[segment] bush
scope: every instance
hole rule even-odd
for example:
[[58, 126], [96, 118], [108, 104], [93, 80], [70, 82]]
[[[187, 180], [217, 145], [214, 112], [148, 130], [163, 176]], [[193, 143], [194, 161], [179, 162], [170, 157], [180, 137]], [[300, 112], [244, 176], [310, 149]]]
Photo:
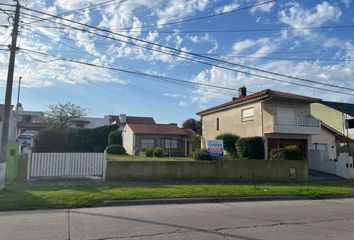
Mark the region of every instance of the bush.
[[117, 129], [117, 125], [108, 125], [106, 126], [100, 127], [93, 129], [69, 129], [65, 131], [47, 130], [40, 132], [38, 138], [35, 143], [35, 151], [40, 152], [103, 152], [108, 145], [108, 137], [109, 133]]
[[162, 157], [163, 156], [163, 152], [161, 148], [160, 147], [156, 147], [153, 152], [154, 157]]
[[304, 159], [302, 151], [298, 146], [294, 145], [290, 145], [283, 148], [273, 149], [270, 154], [270, 160], [302, 160]]
[[148, 157], [153, 157], [154, 155], [154, 147], [148, 146], [145, 150], [145, 156]]
[[285, 149], [283, 148], [274, 148], [276, 149], [272, 149], [270, 153], [270, 160], [285, 160]]
[[34, 151], [37, 152], [65, 152], [69, 151], [70, 144], [69, 142], [68, 135], [66, 132], [54, 130], [45, 130], [40, 132], [34, 143]]
[[249, 159], [264, 159], [264, 143], [262, 137], [248, 137], [246, 138], [241, 138], [237, 140], [237, 142], [236, 147], [238, 155], [240, 158]]
[[216, 137], [217, 140], [223, 140], [224, 144], [224, 149], [230, 154], [234, 157], [238, 156], [237, 155], [236, 143], [239, 138], [239, 136], [233, 134], [225, 133], [227, 134], [222, 134]]
[[114, 145], [110, 145], [106, 148], [106, 152], [109, 154], [118, 155], [126, 155], [126, 151], [123, 146], [116, 144], [112, 144]]
[[115, 131], [110, 132], [108, 136], [108, 145], [119, 144], [117, 145], [122, 145], [122, 132], [117, 130], [113, 130]]
[[191, 137], [191, 142], [193, 151], [194, 151], [201, 148], [201, 139], [200, 135], [197, 134], [193, 134]]
[[197, 160], [208, 160], [208, 161], [212, 160], [212, 158], [208, 153], [206, 149], [199, 149], [195, 151], [194, 155], [194, 159]]

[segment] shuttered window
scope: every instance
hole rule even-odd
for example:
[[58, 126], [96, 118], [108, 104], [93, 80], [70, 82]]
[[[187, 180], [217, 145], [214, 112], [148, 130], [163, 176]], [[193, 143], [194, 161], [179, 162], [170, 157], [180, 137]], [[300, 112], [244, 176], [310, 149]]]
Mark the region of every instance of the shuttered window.
[[243, 109], [241, 115], [241, 120], [244, 121], [250, 121], [254, 120], [254, 108], [246, 108], [248, 109]]

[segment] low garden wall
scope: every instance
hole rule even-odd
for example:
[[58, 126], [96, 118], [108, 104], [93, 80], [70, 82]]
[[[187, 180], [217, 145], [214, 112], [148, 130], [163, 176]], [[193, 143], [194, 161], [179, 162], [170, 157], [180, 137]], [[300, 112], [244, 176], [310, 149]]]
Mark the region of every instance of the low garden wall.
[[263, 160], [236, 160], [234, 161], [146, 161], [107, 161], [106, 180], [189, 180], [200, 181], [204, 180], [215, 181], [262, 181], [266, 182], [277, 181], [306, 181], [308, 178], [308, 170], [307, 161], [301, 161], [297, 160], [292, 161], [288, 160], [271, 161]]

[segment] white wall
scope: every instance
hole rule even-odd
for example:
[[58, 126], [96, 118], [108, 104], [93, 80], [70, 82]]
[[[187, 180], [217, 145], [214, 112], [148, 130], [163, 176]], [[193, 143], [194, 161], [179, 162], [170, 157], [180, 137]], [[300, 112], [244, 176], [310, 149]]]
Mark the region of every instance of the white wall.
[[135, 155], [135, 151], [134, 147], [135, 145], [134, 138], [134, 134], [133, 132], [128, 125], [125, 125], [125, 126], [122, 132], [123, 147], [124, 147], [127, 153], [127, 154], [131, 155]]
[[313, 144], [317, 143], [320, 144], [326, 144], [327, 146], [327, 150], [329, 155], [329, 159], [331, 160], [335, 160], [337, 157], [336, 142], [335, 135], [330, 131], [323, 127], [321, 127], [320, 135], [312, 135], [311, 138], [311, 143], [310, 147], [311, 149], [315, 149], [315, 147]]

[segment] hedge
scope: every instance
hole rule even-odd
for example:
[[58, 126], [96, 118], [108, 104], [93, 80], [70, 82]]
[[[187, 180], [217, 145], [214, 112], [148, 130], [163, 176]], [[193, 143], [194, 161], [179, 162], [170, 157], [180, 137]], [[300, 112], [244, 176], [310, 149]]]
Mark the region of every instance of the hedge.
[[216, 137], [217, 140], [223, 140], [224, 144], [224, 149], [230, 154], [235, 157], [237, 156], [237, 154], [236, 143], [239, 138], [240, 137], [234, 134], [226, 133], [227, 134], [222, 134]]
[[240, 158], [249, 159], [264, 159], [264, 143], [262, 137], [249, 137], [245, 138], [241, 138], [237, 140], [236, 147], [238, 155]]
[[206, 149], [197, 149], [194, 154], [194, 159], [197, 160], [205, 160], [209, 161], [213, 159], [212, 158], [208, 153]]
[[109, 154], [118, 155], [126, 155], [126, 151], [123, 146], [122, 146], [118, 144], [112, 144], [114, 145], [110, 145], [106, 148], [106, 152]]
[[108, 136], [108, 145], [119, 144], [117, 145], [122, 145], [122, 132], [117, 130], [113, 130], [115, 131], [110, 132]]
[[65, 131], [60, 132], [55, 130], [45, 130], [40, 132], [35, 142], [34, 150], [37, 152], [103, 152], [108, 145], [108, 137], [109, 133], [117, 129], [117, 125], [109, 125], [93, 129], [69, 129]]
[[304, 159], [302, 151], [298, 146], [294, 145], [290, 145], [283, 148], [272, 149], [271, 153], [270, 154], [270, 160], [302, 160]]
[[153, 153], [154, 157], [162, 157], [163, 156], [163, 152], [161, 148], [162, 147], [156, 147], [155, 149], [154, 147]]
[[150, 146], [148, 146], [147, 148], [146, 146], [145, 152], [145, 156], [148, 157], [153, 157], [154, 155], [154, 147]]

